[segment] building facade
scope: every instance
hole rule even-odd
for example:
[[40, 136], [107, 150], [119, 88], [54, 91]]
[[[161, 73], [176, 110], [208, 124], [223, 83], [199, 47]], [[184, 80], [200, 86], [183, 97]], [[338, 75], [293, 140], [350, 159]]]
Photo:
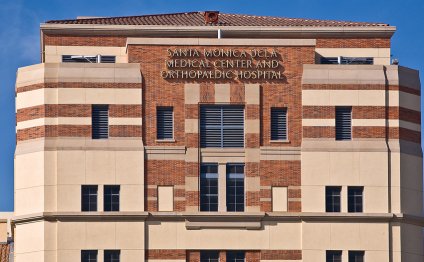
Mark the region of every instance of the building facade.
[[420, 104], [420, 82], [418, 72], [391, 62], [390, 44], [396, 28], [387, 24], [295, 19], [225, 14], [210, 11], [160, 15], [107, 18], [85, 18], [49, 21], [41, 25], [41, 63], [18, 69], [16, 87], [17, 144], [15, 158], [15, 261], [126, 261], [229, 261], [278, 261], [423, 262], [423, 195]]

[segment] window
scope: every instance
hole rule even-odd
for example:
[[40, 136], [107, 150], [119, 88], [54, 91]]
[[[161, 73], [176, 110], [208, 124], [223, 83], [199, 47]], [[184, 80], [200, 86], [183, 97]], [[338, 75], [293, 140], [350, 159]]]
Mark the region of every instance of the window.
[[244, 262], [245, 260], [245, 252], [243, 251], [227, 251], [226, 254], [226, 262]]
[[272, 187], [272, 211], [281, 211], [286, 212], [287, 210], [288, 196], [287, 191], [287, 187]]
[[173, 138], [173, 108], [171, 107], [157, 107], [157, 139], [160, 140], [172, 140]]
[[346, 57], [340, 56], [338, 57], [321, 57], [321, 64], [374, 64], [374, 60], [373, 57]]
[[101, 139], [108, 138], [109, 129], [108, 122], [108, 105], [92, 105], [92, 138], [95, 139]]
[[202, 106], [200, 110], [200, 131], [201, 147], [215, 147], [219, 148], [228, 147], [244, 147], [244, 108], [240, 106]]
[[200, 262], [219, 262], [219, 251], [200, 251]]
[[348, 187], [348, 212], [353, 212], [351, 213], [358, 212], [363, 212], [363, 187]]
[[116, 57], [114, 56], [91, 55], [63, 55], [62, 58], [62, 62], [67, 63], [115, 63]]
[[200, 187], [200, 211], [218, 211], [218, 164], [201, 164]]
[[119, 262], [120, 260], [120, 251], [118, 250], [105, 250], [104, 253], [104, 261], [107, 262]]
[[351, 140], [351, 130], [352, 108], [350, 107], [336, 107], [336, 117], [335, 126], [336, 136], [336, 140]]
[[97, 197], [98, 187], [95, 185], [82, 185], [82, 211], [97, 211]]
[[341, 199], [341, 187], [326, 187], [326, 212], [340, 212], [341, 204], [340, 205]]
[[227, 211], [234, 212], [244, 212], [244, 164], [227, 164], [227, 169], [226, 190], [226, 199]]
[[104, 211], [119, 211], [120, 197], [120, 186], [118, 185], [105, 185], [104, 188]]
[[287, 110], [284, 108], [271, 108], [271, 140], [287, 140]]
[[97, 257], [98, 251], [96, 250], [82, 250], [81, 253], [81, 262], [97, 262]]
[[349, 251], [349, 260], [347, 261], [352, 262], [364, 262], [364, 251]]
[[342, 251], [326, 251], [326, 262], [341, 262], [342, 260]]
[[173, 205], [174, 201], [174, 187], [172, 186], [158, 186], [158, 211], [173, 211], [174, 209]]

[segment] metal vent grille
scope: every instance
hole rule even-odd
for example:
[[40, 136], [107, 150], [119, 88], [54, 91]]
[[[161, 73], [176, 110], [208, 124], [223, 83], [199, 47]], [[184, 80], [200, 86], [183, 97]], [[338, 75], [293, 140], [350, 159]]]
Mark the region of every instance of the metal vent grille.
[[173, 139], [173, 108], [171, 107], [158, 107], [157, 110], [157, 139], [162, 140], [169, 139]]
[[201, 147], [216, 147], [220, 148], [227, 147], [244, 147], [244, 108], [240, 106], [202, 106], [200, 112], [200, 131]]
[[271, 140], [287, 140], [287, 109], [283, 108], [271, 108]]
[[350, 107], [336, 107], [336, 117], [335, 122], [336, 136], [336, 140], [351, 140], [352, 136], [351, 132], [352, 128], [351, 126], [352, 118], [352, 108]]
[[108, 124], [108, 105], [92, 105], [92, 138], [95, 139], [103, 139], [108, 138], [109, 125]]

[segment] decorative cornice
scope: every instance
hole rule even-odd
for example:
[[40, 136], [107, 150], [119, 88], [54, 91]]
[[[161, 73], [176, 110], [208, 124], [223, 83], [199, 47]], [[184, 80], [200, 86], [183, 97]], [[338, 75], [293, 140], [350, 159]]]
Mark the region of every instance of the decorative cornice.
[[411, 224], [422, 227], [424, 227], [424, 217], [399, 213], [331, 213], [309, 212], [292, 213], [290, 212], [253, 212], [233, 213], [227, 212], [223, 213], [219, 212], [46, 212], [14, 217], [12, 223], [17, 224], [38, 221], [78, 221], [82, 222], [87, 221], [185, 221], [187, 229], [214, 228], [234, 228], [257, 229], [262, 228], [263, 222], [271, 221], [276, 222], [363, 222], [391, 222]]

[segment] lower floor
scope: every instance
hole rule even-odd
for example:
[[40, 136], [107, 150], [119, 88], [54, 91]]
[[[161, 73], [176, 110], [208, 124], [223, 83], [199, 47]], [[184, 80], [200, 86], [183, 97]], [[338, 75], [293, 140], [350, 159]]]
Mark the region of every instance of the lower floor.
[[93, 215], [58, 215], [30, 220], [15, 221], [15, 262], [57, 262], [129, 261], [180, 262], [184, 261], [197, 262], [244, 262], [264, 261], [269, 262], [300, 261], [307, 262], [330, 261], [422, 262], [424, 259], [423, 226], [399, 220], [390, 220], [386, 214], [378, 216], [369, 215], [321, 217], [314, 215], [279, 214], [224, 215], [220, 214], [208, 215], [185, 215], [181, 213], [164, 213], [156, 215], [121, 214], [117, 216]]

